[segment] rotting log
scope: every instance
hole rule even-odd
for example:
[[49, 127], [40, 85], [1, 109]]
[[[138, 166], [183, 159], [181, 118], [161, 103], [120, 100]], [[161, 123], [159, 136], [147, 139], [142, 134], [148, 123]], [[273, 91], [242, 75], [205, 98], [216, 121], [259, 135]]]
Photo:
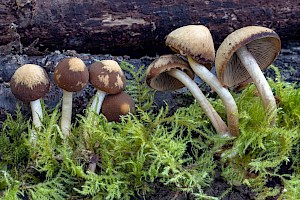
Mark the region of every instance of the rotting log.
[[210, 0], [203, 1], [195, 0], [150, 1], [146, 0], [129, 1], [121, 0], [3, 0], [0, 3], [0, 46], [0, 53], [4, 53], [12, 48], [18, 48], [19, 40], [25, 47], [39, 40], [38, 45], [40, 49], [58, 50], [73, 49], [79, 52], [106, 53], [117, 55], [128, 55], [132, 56], [153, 55], [167, 51], [164, 42], [165, 37], [169, 32], [178, 27], [189, 24], [201, 24], [209, 26], [217, 47], [228, 34], [238, 28], [249, 25], [261, 25], [275, 30], [282, 39], [300, 39], [300, 2], [296, 0]]

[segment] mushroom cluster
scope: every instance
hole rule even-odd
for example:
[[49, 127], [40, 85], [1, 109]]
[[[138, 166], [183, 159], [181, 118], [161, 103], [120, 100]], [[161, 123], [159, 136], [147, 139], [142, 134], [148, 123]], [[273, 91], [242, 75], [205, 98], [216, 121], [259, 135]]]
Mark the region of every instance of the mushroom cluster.
[[[235, 31], [226, 37], [218, 49], [216, 55], [212, 36], [208, 28], [202, 25], [188, 25], [176, 29], [169, 33], [166, 38], [166, 45], [175, 52], [187, 58], [187, 62], [175, 55], [164, 55], [159, 57], [150, 64], [147, 70], [147, 77], [146, 81], [149, 86], [160, 91], [176, 90], [184, 86], [188, 88], [204, 112], [210, 120], [217, 132], [222, 135], [237, 137], [239, 134], [239, 124], [238, 109], [235, 100], [227, 88], [232, 87], [241, 89], [249, 83], [254, 82], [261, 97], [267, 114], [270, 118], [270, 126], [274, 125], [276, 114], [276, 103], [272, 91], [261, 70], [271, 65], [279, 53], [281, 45], [279, 36], [273, 30], [259, 26], [250, 26], [239, 29]], [[207, 100], [196, 84], [193, 80], [194, 73], [197, 75], [215, 91], [220, 97], [226, 110], [227, 116], [227, 126], [225, 123]], [[217, 74], [217, 76], [210, 72], [214, 61]]]
[[[278, 55], [281, 47], [280, 38], [273, 30], [259, 26], [249, 26], [238, 29], [227, 36], [215, 53], [213, 38], [208, 28], [202, 25], [188, 25], [173, 30], [167, 35], [165, 43], [177, 54], [162, 55], [153, 61], [149, 66], [146, 72], [146, 83], [151, 87], [160, 91], [169, 91], [187, 87], [211, 122], [218, 133], [224, 136], [237, 137], [239, 133], [239, 118], [237, 105], [228, 88], [232, 87], [240, 89], [253, 82], [257, 88], [271, 125], [275, 125], [276, 113], [276, 102], [271, 89], [261, 70], [271, 65]], [[54, 81], [63, 91], [61, 125], [61, 130], [66, 137], [70, 134], [72, 107], [72, 93], [81, 91], [89, 82], [97, 91], [91, 103], [91, 110], [98, 115], [102, 109], [102, 114], [110, 121], [120, 121], [120, 116], [134, 111], [134, 100], [124, 91], [126, 80], [124, 73], [117, 62], [113, 60], [94, 61], [88, 69], [82, 60], [75, 57], [62, 59], [56, 66], [54, 74]], [[25, 102], [30, 102], [32, 110], [32, 120], [35, 128], [41, 127], [43, 117], [41, 105], [39, 99], [45, 95], [49, 89], [50, 84], [48, 76], [42, 67], [32, 64], [26, 64], [19, 68], [12, 77], [10, 82], [12, 93], [19, 99]], [[221, 118], [194, 81], [195, 74], [211, 87], [220, 97], [226, 110], [227, 118], [227, 124]], [[215, 62], [217, 77], [210, 71]]]
[[[103, 115], [106, 116], [108, 121], [114, 121], [119, 122], [122, 116], [134, 111], [135, 110], [133, 98], [124, 91], [126, 83], [125, 75], [117, 62], [112, 60], [103, 60], [92, 64], [89, 69], [80, 58], [72, 57], [70, 58], [64, 58], [56, 65], [53, 79], [57, 86], [63, 90], [62, 105], [62, 112], [60, 122], [61, 130], [65, 137], [69, 136], [71, 127], [72, 105], [72, 97], [74, 92], [78, 92], [85, 88], [89, 82], [97, 89], [97, 93], [96, 93], [91, 106], [92, 110], [99, 114], [103, 102]], [[50, 80], [45, 70], [40, 66], [33, 64], [25, 64], [16, 70], [10, 81], [11, 89], [16, 98], [24, 102], [30, 102], [32, 113], [32, 120], [35, 129], [39, 129], [42, 125], [43, 115], [40, 100], [49, 90], [50, 86]], [[34, 140], [35, 135], [32, 135], [30, 140]], [[33, 131], [34, 134], [37, 132]]]

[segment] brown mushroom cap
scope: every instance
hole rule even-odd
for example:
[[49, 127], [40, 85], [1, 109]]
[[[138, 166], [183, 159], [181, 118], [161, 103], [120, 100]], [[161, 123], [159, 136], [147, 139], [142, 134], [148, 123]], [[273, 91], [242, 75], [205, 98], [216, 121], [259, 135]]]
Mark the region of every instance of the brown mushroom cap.
[[151, 63], [147, 69], [146, 74], [146, 82], [150, 87], [159, 91], [167, 91], [181, 89], [179, 88], [186, 87], [179, 80], [169, 75], [167, 72], [173, 69], [177, 69], [183, 71], [192, 79], [194, 78], [194, 73], [187, 62], [175, 55], [163, 55], [156, 59]]
[[126, 83], [126, 79], [124, 74], [122, 70], [117, 62], [113, 60], [104, 60], [96, 62], [95, 62], [91, 65], [89, 70], [90, 78], [90, 83], [96, 88], [109, 94], [116, 94], [124, 90]]
[[50, 83], [49, 78], [45, 70], [41, 67], [37, 65], [31, 64], [25, 64], [16, 70], [10, 81], [10, 85], [12, 93], [20, 100], [24, 102], [28, 102], [36, 100], [42, 97], [49, 91]]
[[208, 28], [202, 25], [187, 25], [176, 29], [167, 35], [166, 41], [166, 45], [176, 52], [181, 54], [185, 56], [189, 56], [199, 63], [206, 67], [210, 70], [214, 61], [215, 57], [215, 52], [213, 40], [210, 32]]
[[249, 51], [256, 60], [259, 66], [262, 70], [271, 65], [278, 55], [280, 51], [281, 46], [281, 42], [279, 36], [272, 30], [264, 27], [256, 26], [247, 26], [249, 27], [244, 27], [233, 32], [227, 36], [218, 49], [216, 55], [216, 62], [215, 64], [217, 75], [222, 84], [230, 87], [238, 85], [251, 77], [243, 65], [235, 52], [241, 47], [245, 45]]
[[74, 57], [75, 58], [65, 58], [58, 63], [55, 69], [54, 76], [54, 80], [57, 85], [61, 88], [69, 92], [77, 92], [83, 89], [86, 85], [88, 83], [89, 77], [88, 69], [82, 60], [78, 58]]
[[121, 120], [120, 117], [121, 115], [125, 115], [129, 113], [129, 112], [134, 113], [135, 109], [134, 104], [134, 102], [131, 96], [126, 93], [126, 92], [123, 91], [117, 94], [108, 94], [105, 98], [102, 105], [102, 114], [106, 117], [108, 121], [114, 121], [118, 122]]

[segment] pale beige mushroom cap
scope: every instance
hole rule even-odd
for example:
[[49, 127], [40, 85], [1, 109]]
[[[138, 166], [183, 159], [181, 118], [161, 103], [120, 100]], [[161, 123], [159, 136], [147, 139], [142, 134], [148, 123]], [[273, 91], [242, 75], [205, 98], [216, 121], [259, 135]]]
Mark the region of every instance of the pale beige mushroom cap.
[[186, 61], [175, 55], [165, 55], [161, 56], [153, 61], [149, 66], [147, 69], [146, 74], [146, 82], [148, 86], [159, 91], [165, 91], [176, 90], [181, 88], [185, 85], [182, 83], [177, 79], [169, 75], [167, 72], [173, 69], [177, 69], [180, 70], [184, 72], [192, 79], [194, 78], [194, 73]]
[[176, 29], [167, 35], [166, 41], [166, 45], [170, 47], [172, 50], [185, 56], [189, 56], [199, 63], [205, 66], [209, 69], [211, 69], [213, 63], [215, 58], [215, 52], [213, 40], [212, 36], [208, 28], [202, 25], [188, 25]]
[[224, 40], [218, 49], [216, 55], [215, 65], [218, 78], [222, 84], [229, 87], [236, 86], [250, 78], [250, 76], [246, 69], [243, 65], [235, 52], [241, 47], [245, 45], [249, 51], [256, 60], [259, 66], [262, 70], [271, 65], [278, 55], [280, 51], [281, 46], [281, 42], [279, 36], [271, 29], [259, 26], [248, 26], [237, 30], [228, 35]]

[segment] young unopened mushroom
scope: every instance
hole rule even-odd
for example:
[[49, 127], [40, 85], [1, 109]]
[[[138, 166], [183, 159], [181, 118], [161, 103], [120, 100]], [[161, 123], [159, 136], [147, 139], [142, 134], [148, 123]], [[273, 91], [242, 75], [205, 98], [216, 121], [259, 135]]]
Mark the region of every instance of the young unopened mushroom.
[[106, 94], [115, 94], [119, 93], [124, 90], [126, 83], [126, 79], [124, 74], [122, 70], [117, 62], [113, 60], [101, 60], [103, 61], [98, 61], [93, 63], [90, 67], [89, 72], [90, 82], [97, 90], [97, 91], [93, 100], [91, 107], [92, 110], [99, 114], [102, 104], [104, 98]]
[[253, 80], [262, 99], [265, 110], [272, 116], [271, 122], [274, 126], [276, 115], [276, 102], [271, 89], [261, 70], [262, 70], [271, 65], [278, 55], [281, 47], [281, 42], [279, 37], [273, 30], [259, 26], [247, 26], [249, 27], [244, 27], [233, 32], [226, 37], [218, 49], [216, 56], [216, 68], [217, 74], [222, 84], [230, 87], [238, 85], [250, 78]]
[[206, 115], [210, 120], [217, 132], [218, 133], [225, 136], [232, 134], [228, 133], [228, 129], [225, 123], [206, 98], [195, 82], [193, 81], [194, 73], [186, 61], [175, 55], [163, 55], [158, 58], [151, 63], [148, 68], [146, 72], [146, 81], [149, 86], [159, 91], [167, 91], [176, 90], [186, 86], [194, 97]]
[[123, 91], [117, 94], [109, 94], [105, 97], [102, 105], [101, 112], [107, 119], [109, 121], [121, 122], [121, 116], [129, 113], [134, 113], [135, 109], [134, 102], [131, 96], [126, 93], [126, 92]]
[[89, 75], [87, 67], [81, 59], [73, 57], [74, 58], [65, 58], [57, 64], [54, 74], [54, 80], [58, 87], [63, 89], [62, 111], [61, 124], [61, 129], [65, 136], [68, 136], [70, 131], [72, 112], [72, 98], [73, 92], [77, 92], [83, 89], [87, 84], [89, 79]]
[[182, 55], [186, 56], [191, 67], [193, 71], [217, 93], [220, 97], [225, 107], [227, 114], [227, 120], [228, 130], [230, 134], [234, 136], [238, 136], [239, 134], [238, 110], [234, 99], [229, 91], [224, 87], [222, 85], [215, 75], [210, 72], [211, 67], [215, 57], [215, 52], [213, 40], [210, 32], [206, 26], [200, 25], [189, 25], [178, 28], [169, 33], [166, 39], [166, 45], [170, 47], [174, 51]]
[[[32, 120], [35, 128], [41, 128], [42, 124], [41, 120], [43, 119], [43, 115], [40, 100], [49, 90], [50, 84], [49, 78], [45, 70], [41, 67], [37, 65], [31, 64], [25, 64], [16, 70], [10, 81], [10, 85], [12, 93], [20, 100], [24, 102], [30, 102], [31, 107], [32, 111]], [[30, 139], [34, 139], [34, 135], [33, 134]]]

